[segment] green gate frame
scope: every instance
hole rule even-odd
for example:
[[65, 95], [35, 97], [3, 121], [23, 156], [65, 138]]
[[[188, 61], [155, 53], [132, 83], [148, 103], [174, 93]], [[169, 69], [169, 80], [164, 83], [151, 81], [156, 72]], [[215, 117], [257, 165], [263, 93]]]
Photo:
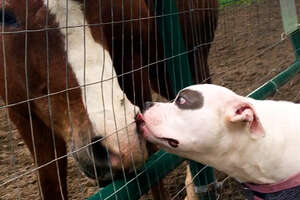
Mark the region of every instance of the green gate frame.
[[[137, 174], [131, 174], [127, 175], [126, 180], [117, 180], [99, 191], [87, 200], [117, 200], [115, 199], [122, 200], [137, 200], [161, 179], [183, 162], [184, 159], [161, 150], [150, 157], [144, 166], [138, 170]], [[187, 66], [189, 65], [187, 55], [184, 53], [185, 49], [179, 22], [176, 6], [173, 0], [168, 1], [164, 0], [153, 0], [157, 3], [161, 2], [161, 4], [156, 6], [158, 13], [167, 17], [161, 17], [158, 23], [159, 28], [164, 47], [166, 57], [168, 58], [173, 56], [175, 59], [168, 59], [167, 64], [168, 72], [170, 76], [173, 87], [174, 95], [182, 88], [191, 84], [192, 84], [191, 74]], [[273, 94], [282, 86], [290, 80], [296, 75], [300, 73], [300, 32], [295, 11], [295, 0], [280, 0], [285, 34], [290, 38], [295, 54], [295, 59], [294, 63], [276, 76], [248, 95], [250, 97], [256, 99], [264, 99]], [[196, 174], [193, 169], [206, 171], [206, 174], [199, 176], [198, 181], [194, 182], [196, 186], [208, 184], [214, 182], [212, 169], [206, 166], [193, 162], [192, 167], [192, 174]], [[206, 199], [215, 199], [214, 195], [208, 195]], [[183, 68], [179, 67], [181, 66], [186, 66]], [[231, 0], [237, 2], [238, 0]], [[176, 46], [171, 45], [176, 44]]]

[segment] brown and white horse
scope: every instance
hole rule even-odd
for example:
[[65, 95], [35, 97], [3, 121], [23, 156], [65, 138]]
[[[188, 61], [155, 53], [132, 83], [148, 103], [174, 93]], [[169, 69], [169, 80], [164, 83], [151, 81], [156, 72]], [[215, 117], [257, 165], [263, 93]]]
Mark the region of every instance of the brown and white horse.
[[[67, 157], [59, 158], [66, 155], [68, 143], [75, 152], [73, 155], [82, 170], [87, 176], [98, 179], [103, 185], [126, 172], [131, 171], [142, 164], [148, 156], [146, 144], [136, 132], [135, 116], [145, 101], [151, 101], [151, 93], [152, 89], [166, 97], [170, 91], [164, 63], [158, 61], [164, 58], [154, 15], [154, 0], [29, 0], [0, 0], [1, 31], [0, 46], [0, 93], [8, 109], [11, 120], [15, 124], [31, 152], [38, 167], [50, 162], [51, 163], [39, 168], [39, 180], [42, 199], [67, 199], [66, 175], [67, 177]], [[217, 20], [217, 0], [194, 0], [188, 1], [176, 0], [186, 45], [195, 80], [201, 81], [209, 77], [207, 59], [210, 43], [213, 39]]]

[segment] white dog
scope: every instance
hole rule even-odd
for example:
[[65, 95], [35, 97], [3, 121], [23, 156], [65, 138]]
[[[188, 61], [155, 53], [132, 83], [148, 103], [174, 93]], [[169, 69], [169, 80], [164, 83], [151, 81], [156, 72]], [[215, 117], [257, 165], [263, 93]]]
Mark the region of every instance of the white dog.
[[256, 100], [238, 95], [229, 89], [219, 86], [208, 84], [190, 86], [180, 91], [174, 101], [170, 103], [147, 103], [144, 113], [139, 115], [140, 129], [146, 139], [158, 145], [167, 151], [178, 155], [213, 167], [235, 178], [254, 192], [248, 199], [296, 199], [300, 200], [300, 105], [284, 101]]

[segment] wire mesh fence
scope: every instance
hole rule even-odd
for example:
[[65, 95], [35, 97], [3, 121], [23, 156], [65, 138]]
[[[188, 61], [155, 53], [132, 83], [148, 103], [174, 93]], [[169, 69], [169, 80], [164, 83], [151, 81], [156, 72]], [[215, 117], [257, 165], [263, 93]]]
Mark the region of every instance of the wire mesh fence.
[[[88, 1], [63, 0], [33, 1], [29, 0], [19, 1], [1, 0], [1, 46], [0, 83], [2, 99], [0, 109], [0, 199], [47, 199], [44, 178], [58, 186], [51, 192], [58, 193], [58, 198], [81, 199], [89, 197], [108, 183], [120, 178], [127, 180], [127, 171], [137, 174], [137, 170], [148, 156], [146, 146], [132, 131], [135, 127], [135, 115], [146, 100], [165, 101], [172, 100], [172, 90], [166, 74], [168, 62], [178, 58], [181, 63], [182, 55], [187, 54], [192, 65], [200, 66], [192, 72], [195, 82], [204, 82], [211, 79], [213, 83], [225, 86], [242, 95], [246, 95], [294, 62], [294, 55], [288, 37], [281, 37], [283, 33], [279, 1], [269, 0], [242, 1], [238, 3], [220, 1], [218, 25], [213, 42], [209, 38], [214, 26], [213, 12], [216, 8], [198, 4], [200, 1], [188, 1], [174, 13], [163, 14], [154, 12], [158, 1], [96, 1], [92, 3]], [[182, 52], [171, 52], [168, 56], [161, 44], [167, 42], [159, 34], [157, 19], [175, 15], [179, 16], [186, 49]], [[191, 186], [190, 181], [185, 187], [186, 162], [164, 178], [164, 185], [170, 199], [184, 199], [187, 186]], [[232, 179], [217, 171], [216, 178], [221, 184], [218, 199], [243, 199], [238, 184]], [[299, 77], [296, 77], [271, 98], [299, 102]], [[210, 76], [205, 65], [206, 59], [204, 50], [211, 45], [208, 61]], [[151, 191], [141, 199], [153, 199]], [[203, 16], [207, 17], [201, 25], [196, 22]], [[100, 177], [97, 182], [86, 177]], [[176, 37], [176, 33], [170, 32], [170, 38]], [[27, 139], [23, 140], [20, 135], [22, 131]], [[300, 2], [296, 2], [298, 13], [300, 9]], [[205, 26], [207, 30], [203, 32], [200, 25]], [[27, 145], [32, 145], [31, 154]], [[47, 169], [39, 174], [38, 169]], [[60, 168], [68, 166], [66, 172]], [[171, 50], [176, 45], [171, 43]], [[67, 176], [66, 182], [62, 179]]]

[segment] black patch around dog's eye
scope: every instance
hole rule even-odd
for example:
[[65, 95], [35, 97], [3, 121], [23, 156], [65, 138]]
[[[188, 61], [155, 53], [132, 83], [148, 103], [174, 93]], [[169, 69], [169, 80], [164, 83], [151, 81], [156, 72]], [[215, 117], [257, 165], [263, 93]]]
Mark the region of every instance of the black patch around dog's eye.
[[202, 94], [200, 92], [189, 89], [184, 89], [186, 90], [181, 91], [178, 95], [175, 101], [175, 104], [181, 109], [190, 109], [192, 110], [201, 108], [203, 106], [204, 98]]

